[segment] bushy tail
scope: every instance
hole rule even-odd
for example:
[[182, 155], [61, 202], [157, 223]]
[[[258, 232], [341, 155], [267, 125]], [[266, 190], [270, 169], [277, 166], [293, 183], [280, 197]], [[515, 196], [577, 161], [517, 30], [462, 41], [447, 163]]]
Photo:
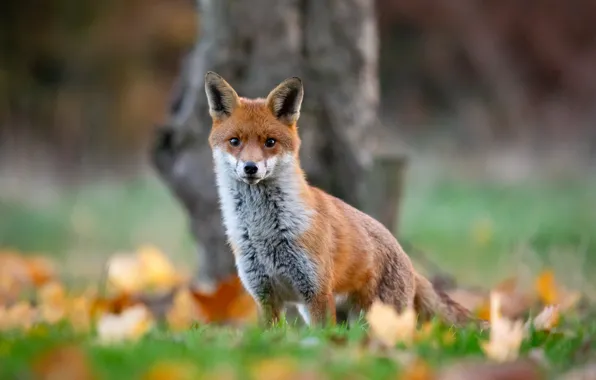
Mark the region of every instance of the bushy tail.
[[430, 319], [436, 316], [445, 323], [461, 326], [471, 323], [475, 323], [484, 328], [488, 326], [486, 322], [475, 318], [470, 311], [450, 298], [444, 291], [435, 288], [431, 282], [420, 274], [416, 273], [416, 292], [414, 302], [416, 311], [422, 319]]

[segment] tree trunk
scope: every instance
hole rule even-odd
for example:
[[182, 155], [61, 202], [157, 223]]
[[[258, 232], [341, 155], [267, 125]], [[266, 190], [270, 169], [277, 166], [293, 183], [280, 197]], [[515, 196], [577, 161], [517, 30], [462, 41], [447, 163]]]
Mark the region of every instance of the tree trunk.
[[152, 153], [153, 162], [159, 173], [188, 212], [194, 237], [201, 246], [197, 278], [202, 284], [211, 285], [235, 271], [232, 254], [225, 241], [214, 178], [211, 153], [207, 140], [211, 124], [203, 83], [204, 73], [209, 70], [219, 73], [235, 88], [241, 97], [263, 97], [282, 80], [291, 76], [300, 76], [304, 81], [305, 96], [298, 127], [302, 140], [301, 161], [310, 183], [323, 189], [359, 208], [363, 207], [367, 174], [372, 162], [366, 142], [377, 121], [378, 99], [377, 59], [378, 40], [373, 0], [198, 0], [201, 30], [197, 45], [186, 61], [172, 102], [170, 123], [160, 129]]

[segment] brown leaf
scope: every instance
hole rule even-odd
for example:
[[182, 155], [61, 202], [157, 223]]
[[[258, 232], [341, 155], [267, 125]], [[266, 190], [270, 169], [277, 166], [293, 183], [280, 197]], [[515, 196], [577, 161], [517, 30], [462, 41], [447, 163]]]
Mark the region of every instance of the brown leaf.
[[173, 302], [171, 307], [166, 314], [166, 319], [169, 327], [174, 331], [181, 331], [190, 328], [195, 321], [201, 320], [201, 316], [192, 294], [188, 289], [185, 288], [178, 290], [174, 296]]
[[546, 378], [537, 365], [527, 360], [504, 363], [492, 363], [470, 362], [464, 362], [455, 364], [441, 370], [438, 375], [437, 380], [530, 380], [538, 380]]
[[432, 380], [436, 379], [436, 375], [430, 366], [425, 362], [419, 359], [416, 359], [407, 367], [401, 375], [400, 378], [406, 380]]
[[256, 320], [257, 310], [256, 304], [252, 298], [245, 290], [238, 276], [234, 275], [227, 280], [220, 283], [214, 292], [210, 294], [206, 294], [195, 290], [191, 291], [194, 298], [199, 308], [200, 313], [206, 323], [215, 323], [246, 322]]
[[33, 367], [33, 371], [36, 375], [36, 379], [45, 380], [92, 380], [96, 377], [92, 374], [86, 354], [78, 346], [68, 346], [55, 348], [43, 354], [35, 360]]
[[200, 376], [198, 369], [192, 363], [184, 362], [164, 361], [166, 362], [159, 362], [155, 364], [142, 376], [141, 380], [193, 380], [199, 378]]

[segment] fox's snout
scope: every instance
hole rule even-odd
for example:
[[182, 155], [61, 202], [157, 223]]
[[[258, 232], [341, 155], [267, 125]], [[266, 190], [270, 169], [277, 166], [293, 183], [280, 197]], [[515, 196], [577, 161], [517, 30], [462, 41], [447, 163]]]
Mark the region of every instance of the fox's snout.
[[244, 164], [243, 170], [246, 175], [251, 176], [255, 175], [258, 171], [258, 167], [256, 163], [252, 161], [249, 161], [245, 163]]

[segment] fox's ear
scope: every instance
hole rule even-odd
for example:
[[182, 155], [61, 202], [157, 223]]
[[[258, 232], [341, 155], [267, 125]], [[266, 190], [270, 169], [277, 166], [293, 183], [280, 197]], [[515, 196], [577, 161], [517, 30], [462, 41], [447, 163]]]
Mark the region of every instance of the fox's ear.
[[214, 72], [208, 71], [205, 76], [205, 89], [209, 106], [209, 112], [212, 118], [218, 120], [222, 120], [230, 116], [238, 104], [238, 96], [234, 89], [219, 75]]
[[289, 125], [294, 124], [298, 119], [300, 115], [300, 111], [304, 93], [302, 81], [299, 77], [293, 77], [287, 79], [282, 82], [274, 89], [270, 93], [267, 98], [267, 105], [276, 118]]

